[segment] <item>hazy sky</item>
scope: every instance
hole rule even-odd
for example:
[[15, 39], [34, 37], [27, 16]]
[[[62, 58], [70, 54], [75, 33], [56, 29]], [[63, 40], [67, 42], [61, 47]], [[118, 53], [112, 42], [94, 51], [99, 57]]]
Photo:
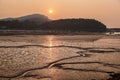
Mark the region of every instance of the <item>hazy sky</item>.
[[[35, 14], [33, 13], [43, 14], [47, 16], [51, 19], [69, 18], [94, 18], [102, 22], [109, 27], [116, 27], [120, 28], [120, 0], [0, 0], [0, 18], [13, 17], [17, 17], [29, 14]], [[48, 12], [50, 8], [51, 9], [53, 10], [53, 14], [49, 14]]]

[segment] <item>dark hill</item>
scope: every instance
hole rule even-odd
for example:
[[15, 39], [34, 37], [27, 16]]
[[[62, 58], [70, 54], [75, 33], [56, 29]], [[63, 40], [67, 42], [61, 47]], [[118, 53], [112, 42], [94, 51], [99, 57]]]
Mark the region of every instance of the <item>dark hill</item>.
[[106, 26], [102, 23], [96, 20], [92, 19], [62, 19], [60, 20], [56, 20], [44, 23], [41, 25], [40, 25], [38, 29], [47, 30], [64, 31], [71, 31], [86, 32], [102, 32], [106, 31]]
[[32, 14], [34, 15], [29, 15], [21, 17], [16, 18], [12, 18], [2, 19], [0, 21], [0, 30], [5, 30], [3, 31], [8, 30], [38, 30], [38, 33], [49, 34], [74, 34], [84, 32], [105, 32], [107, 30], [105, 25], [102, 23], [94, 19], [81, 19], [83, 18], [77, 19], [66, 19], [54, 20], [52, 21], [46, 17], [47, 16], [36, 14]]
[[20, 17], [14, 18], [10, 18], [0, 19], [0, 21], [12, 21], [16, 20], [21, 21], [30, 21], [38, 23], [42, 23], [48, 21], [49, 21], [51, 20], [47, 18], [49, 17], [39, 14], [31, 14], [33, 15], [28, 15]]
[[30, 15], [24, 16], [17, 18], [19, 21], [24, 21], [29, 20], [27, 21], [35, 22], [39, 24], [49, 21], [51, 20], [47, 18], [49, 17], [46, 17], [46, 16], [39, 14], [34, 14]]
[[10, 18], [0, 19], [0, 29], [7, 29], [11, 30], [16, 29], [26, 29], [24, 30], [29, 29], [33, 29], [38, 26], [42, 24], [43, 23], [50, 21], [50, 19], [47, 19], [49, 18], [43, 15], [37, 14], [31, 14], [33, 15], [29, 15], [16, 18]]

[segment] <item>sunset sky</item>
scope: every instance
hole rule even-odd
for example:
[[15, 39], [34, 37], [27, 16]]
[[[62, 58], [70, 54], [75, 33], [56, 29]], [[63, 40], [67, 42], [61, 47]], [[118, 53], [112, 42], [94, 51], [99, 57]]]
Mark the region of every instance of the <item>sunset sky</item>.
[[[47, 16], [51, 19], [71, 18], [94, 18], [102, 22], [109, 27], [115, 27], [120, 28], [120, 0], [0, 0], [0, 18], [15, 17], [17, 17], [30, 14], [34, 14], [38, 13], [39, 14], [43, 14]], [[52, 13], [50, 13], [50, 10], [52, 10]]]

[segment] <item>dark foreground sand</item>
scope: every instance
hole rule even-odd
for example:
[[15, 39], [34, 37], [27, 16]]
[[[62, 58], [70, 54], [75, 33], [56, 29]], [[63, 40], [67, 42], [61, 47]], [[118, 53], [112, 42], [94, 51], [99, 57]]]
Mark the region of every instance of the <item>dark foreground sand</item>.
[[[107, 38], [109, 42], [109, 40], [117, 39], [118, 43], [116, 41], [116, 45], [111, 43], [106, 47], [102, 47], [102, 45], [101, 44], [103, 43], [99, 43], [100, 47], [96, 47], [97, 44], [91, 47], [90, 46], [91, 43], [87, 43], [86, 45], [90, 45], [89, 46], [82, 46], [81, 42], [80, 44], [76, 43], [77, 45], [71, 44], [73, 45], [67, 45], [71, 43], [72, 42], [66, 41], [67, 42], [62, 41], [58, 45], [59, 41], [55, 42], [51, 40], [51, 37], [48, 38], [48, 41], [42, 41], [40, 37], [36, 36], [37, 37], [29, 36], [1, 36], [0, 39], [0, 80], [120, 80], [120, 47], [119, 43], [120, 39], [119, 37], [111, 36], [106, 36], [101, 39], [103, 39]], [[103, 44], [103, 45], [107, 45], [105, 44], [107, 43]], [[105, 41], [104, 39], [102, 42]]]

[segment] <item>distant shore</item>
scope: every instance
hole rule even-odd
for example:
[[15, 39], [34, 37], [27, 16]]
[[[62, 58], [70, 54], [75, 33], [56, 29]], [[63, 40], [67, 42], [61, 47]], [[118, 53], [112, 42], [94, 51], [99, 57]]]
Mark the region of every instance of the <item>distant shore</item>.
[[36, 30], [0, 30], [0, 35], [83, 35], [96, 34], [105, 34], [105, 32], [81, 32], [83, 31], [79, 32], [75, 31], [77, 32], [67, 31], [50, 31]]

